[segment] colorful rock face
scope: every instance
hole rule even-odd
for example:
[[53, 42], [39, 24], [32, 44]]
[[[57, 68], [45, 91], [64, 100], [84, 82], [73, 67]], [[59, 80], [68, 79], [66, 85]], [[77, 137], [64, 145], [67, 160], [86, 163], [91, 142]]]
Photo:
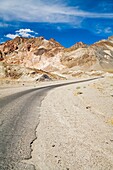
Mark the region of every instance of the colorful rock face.
[[67, 75], [71, 70], [73, 75], [74, 70], [75, 71], [81, 70], [83, 71], [98, 70], [111, 71], [112, 73], [113, 67], [113, 37], [109, 37], [108, 40], [103, 40], [96, 43], [90, 46], [87, 45], [81, 42], [77, 43], [71, 47], [69, 48], [65, 48], [60, 44], [53, 39], [47, 40], [43, 38], [45, 37], [31, 38], [27, 38], [17, 37], [14, 39], [6, 42], [0, 45], [0, 62], [2, 62], [2, 70], [4, 65], [5, 68], [6, 66], [6, 76], [10, 76], [12, 75], [11, 71], [13, 66], [13, 75], [17, 73], [17, 78], [22, 76], [25, 72], [25, 74], [29, 74], [29, 70], [32, 69], [38, 70], [42, 70], [44, 74], [54, 73], [58, 75], [63, 73], [64, 71]]

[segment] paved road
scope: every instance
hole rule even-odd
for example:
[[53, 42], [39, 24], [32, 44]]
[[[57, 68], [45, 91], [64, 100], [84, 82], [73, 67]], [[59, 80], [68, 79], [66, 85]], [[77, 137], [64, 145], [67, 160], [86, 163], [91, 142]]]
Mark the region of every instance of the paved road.
[[[0, 99], [0, 170], [30, 170], [35, 170], [35, 169], [34, 165], [28, 165], [24, 163], [23, 164], [21, 160], [30, 159], [31, 155], [31, 145], [35, 139], [36, 138], [35, 131], [39, 123], [41, 101], [43, 100], [49, 90], [50, 90], [57, 87], [70, 84], [83, 82], [85, 81], [79, 81], [77, 82], [65, 83], [58, 85], [53, 85], [45, 87], [39, 88], [35, 88], [16, 93], [13, 94]], [[95, 79], [88, 79], [90, 80], [84, 80], [86, 81], [90, 81]]]

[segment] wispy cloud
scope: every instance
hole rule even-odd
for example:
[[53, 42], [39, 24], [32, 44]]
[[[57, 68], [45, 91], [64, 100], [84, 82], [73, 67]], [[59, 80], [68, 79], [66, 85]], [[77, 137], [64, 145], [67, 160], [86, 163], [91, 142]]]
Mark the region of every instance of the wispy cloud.
[[27, 0], [27, 2], [24, 0], [14, 1], [16, 0], [10, 0], [10, 2], [9, 4], [9, 0], [0, 0], [2, 1], [0, 7], [0, 17], [7, 21], [15, 20], [31, 22], [40, 22], [59, 23], [74, 23], [75, 25], [80, 24], [82, 18], [106, 18], [113, 19], [113, 13], [94, 13], [82, 10], [77, 6], [78, 7], [72, 7], [68, 6], [65, 4], [63, 4], [62, 0], [55, 4], [51, 2], [53, 1], [51, 0], [47, 3], [44, 2], [44, 0], [38, 0], [37, 2], [34, 0]]
[[7, 27], [12, 25], [10, 24], [0, 22], [0, 27]]
[[98, 34], [108, 34], [108, 35], [113, 33], [112, 28], [110, 27], [98, 27], [98, 25], [95, 32]]
[[110, 34], [108, 33], [112, 33], [113, 32], [111, 27], [108, 27], [104, 29], [104, 32]]
[[14, 34], [10, 34], [10, 33], [4, 36], [11, 39], [13, 39], [17, 37], [17, 36], [26, 37], [26, 38], [31, 37], [36, 37], [34, 36], [38, 35], [38, 33], [33, 31], [34, 30], [26, 29], [22, 29], [15, 31], [15, 33]]

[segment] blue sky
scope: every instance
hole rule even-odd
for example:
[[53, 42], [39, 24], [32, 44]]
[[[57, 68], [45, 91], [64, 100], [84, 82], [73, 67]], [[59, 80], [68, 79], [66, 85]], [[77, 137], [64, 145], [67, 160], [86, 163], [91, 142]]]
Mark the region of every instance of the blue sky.
[[88, 44], [91, 44], [102, 39], [105, 39], [113, 34], [113, 0], [56, 0], [49, 0], [47, 3], [47, 0], [9, 0], [0, 0], [0, 43], [1, 43], [14, 38], [17, 36], [28, 37], [34, 37], [43, 36], [47, 39], [53, 38], [60, 43], [66, 47], [69, 47], [77, 42], [81, 41]]

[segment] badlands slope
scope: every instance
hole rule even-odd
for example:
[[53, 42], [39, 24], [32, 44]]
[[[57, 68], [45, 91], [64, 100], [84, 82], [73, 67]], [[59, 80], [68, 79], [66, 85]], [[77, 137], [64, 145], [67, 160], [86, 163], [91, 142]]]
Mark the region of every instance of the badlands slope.
[[53, 39], [47, 40], [42, 37], [34, 38], [27, 38], [17, 37], [14, 39], [6, 42], [0, 45], [0, 78], [3, 79], [17, 80], [19, 81], [23, 80], [28, 81], [36, 81], [66, 79], [70, 79], [84, 75], [88, 76], [95, 75], [100, 75], [105, 72], [113, 72], [113, 37], [109, 37], [107, 40], [103, 40], [89, 46], [81, 42], [77, 43], [73, 46], [69, 48], [65, 48], [60, 44]]

